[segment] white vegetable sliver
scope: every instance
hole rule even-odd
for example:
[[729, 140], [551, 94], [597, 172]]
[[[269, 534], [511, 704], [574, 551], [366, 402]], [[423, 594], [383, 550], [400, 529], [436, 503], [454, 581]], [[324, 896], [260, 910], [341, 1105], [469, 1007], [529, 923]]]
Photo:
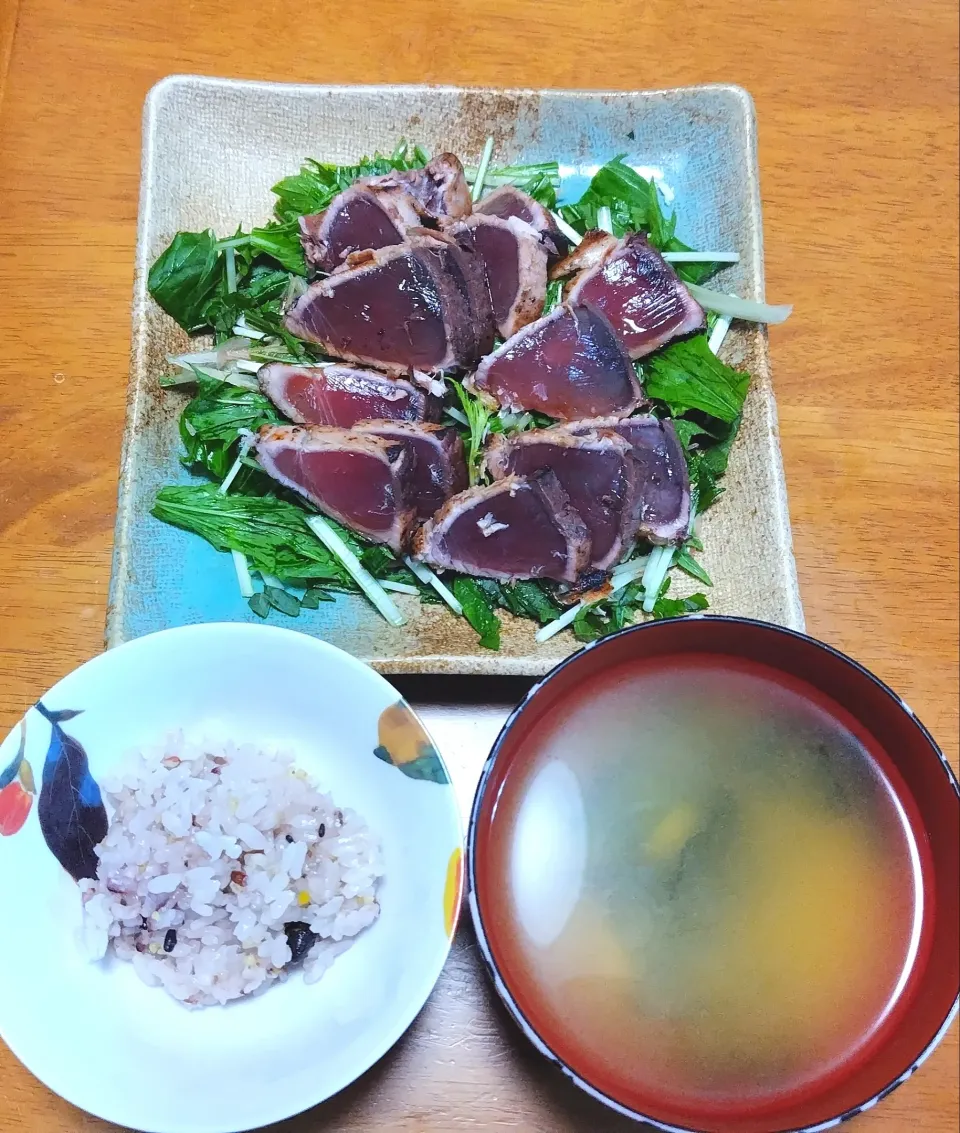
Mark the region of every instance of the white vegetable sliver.
[[316, 515], [306, 519], [306, 523], [323, 544], [335, 555], [371, 602], [389, 623], [398, 627], [404, 625], [406, 620], [379, 582], [363, 566], [357, 557], [323, 516]]
[[708, 347], [712, 353], [717, 354], [721, 347], [731, 326], [732, 317], [727, 315], [721, 315], [717, 320], [710, 334], [708, 341]]
[[629, 582], [633, 581], [643, 573], [649, 559], [649, 555], [643, 555], [616, 566], [611, 575], [611, 583], [615, 592], [624, 587]]
[[246, 321], [245, 317], [242, 315], [233, 329], [234, 334], [257, 340], [261, 340], [267, 337], [266, 333], [251, 327]]
[[[642, 607], [645, 612], [649, 613], [653, 611], [659, 592], [667, 573], [673, 564], [676, 548], [670, 547], [656, 547], [652, 552], [642, 578], [644, 597]], [[714, 354], [718, 352], [729, 330], [732, 319], [731, 315], [721, 315], [714, 327], [708, 341], [709, 348]], [[696, 513], [691, 509], [689, 529], [692, 535], [696, 520]]]
[[179, 355], [166, 354], [166, 359], [169, 363], [183, 369], [191, 369], [195, 366], [203, 364], [215, 364], [218, 360], [218, 350], [208, 350], [198, 352], [186, 353]]
[[[610, 579], [612, 587], [611, 595], [616, 593], [638, 577], [644, 570], [648, 561], [648, 556], [641, 556], [615, 568]], [[574, 621], [578, 613], [590, 603], [581, 601], [567, 610], [555, 620], [541, 627], [535, 634], [535, 640], [539, 643], [545, 642], [560, 632]]]
[[579, 244], [582, 240], [582, 236], [557, 212], [552, 212], [551, 214], [560, 232], [575, 246]]
[[233, 481], [239, 472], [242, 466], [243, 460], [252, 445], [254, 438], [252, 433], [245, 432], [242, 438], [239, 448], [237, 457], [218, 488], [219, 494], [226, 494]]
[[478, 201], [482, 193], [487, 171], [492, 156], [494, 145], [494, 140], [493, 136], [489, 136], [486, 140], [471, 192], [471, 198], [473, 202]]
[[665, 577], [672, 563], [675, 551], [673, 546], [655, 548], [650, 557], [650, 562], [643, 575], [644, 597], [642, 607], [645, 612], [649, 613], [653, 611], [656, 600]]
[[226, 283], [228, 293], [236, 293], [237, 287], [236, 255], [234, 247], [232, 245], [225, 248]]
[[581, 602], [571, 607], [556, 619], [538, 629], [535, 635], [535, 640], [539, 643], [544, 643], [572, 623], [585, 604]]
[[384, 590], [411, 595], [418, 595], [419, 591], [417, 587], [411, 584], [387, 580], [379, 580], [380, 584]]
[[431, 586], [443, 600], [458, 616], [462, 616], [463, 612], [462, 605], [452, 592], [433, 571], [424, 564], [404, 555], [404, 563], [423, 584]]
[[194, 382], [198, 376], [214, 379], [229, 384], [252, 391], [260, 389], [257, 383], [238, 371], [219, 368], [198, 363], [184, 363], [172, 356], [168, 356], [168, 360], [182, 372], [178, 375], [170, 375], [161, 379], [161, 384], [167, 387], [190, 384]]
[[760, 323], [779, 324], [786, 320], [792, 311], [792, 305], [773, 305], [742, 299], [688, 282], [686, 286], [692, 296], [706, 309], [738, 319]]
[[[672, 263], [738, 263], [741, 255], [736, 252], [714, 251], [680, 251], [661, 253], [665, 261]], [[582, 237], [563, 217], [559, 212], [554, 211], [551, 214], [559, 230], [575, 246], [582, 242]], [[608, 206], [602, 206], [598, 211], [597, 224], [603, 231], [612, 232], [612, 218]]]
[[239, 589], [242, 597], [249, 600], [254, 594], [254, 588], [246, 556], [241, 552], [234, 550], [231, 553], [237, 577]]
[[707, 251], [676, 251], [660, 253], [664, 260], [671, 263], [737, 263], [741, 260], [739, 253], [733, 252]]

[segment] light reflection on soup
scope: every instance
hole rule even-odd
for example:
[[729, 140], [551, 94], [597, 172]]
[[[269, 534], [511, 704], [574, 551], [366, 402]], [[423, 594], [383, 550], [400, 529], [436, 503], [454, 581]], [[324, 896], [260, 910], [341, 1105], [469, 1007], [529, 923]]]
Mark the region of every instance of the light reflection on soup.
[[760, 666], [706, 657], [629, 664], [589, 682], [538, 733], [534, 758], [507, 776], [497, 807], [507, 836], [498, 840], [491, 865], [509, 891], [513, 920], [506, 946], [556, 1028], [560, 1026], [577, 1052], [577, 1063], [634, 1092], [719, 1111], [727, 1104], [779, 1099], [862, 1053], [902, 994], [917, 953], [922, 897], [918, 848], [896, 793], [840, 708]]

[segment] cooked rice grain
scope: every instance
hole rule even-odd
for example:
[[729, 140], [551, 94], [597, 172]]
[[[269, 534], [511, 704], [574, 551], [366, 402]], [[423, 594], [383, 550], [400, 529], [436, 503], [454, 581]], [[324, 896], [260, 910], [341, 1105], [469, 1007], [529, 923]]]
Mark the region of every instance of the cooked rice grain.
[[301, 954], [304, 982], [313, 983], [378, 915], [377, 884], [383, 872], [379, 844], [360, 816], [338, 808], [285, 753], [272, 754], [247, 745], [190, 745], [177, 734], [162, 748], [136, 754], [119, 772], [101, 782], [112, 817], [107, 834], [97, 851], [100, 861], [97, 880], [81, 881], [83, 901], [82, 943], [92, 958], [102, 958], [110, 947], [123, 960], [131, 961], [140, 977], [190, 1007], [220, 1004], [265, 988], [301, 959], [292, 955], [291, 941]]

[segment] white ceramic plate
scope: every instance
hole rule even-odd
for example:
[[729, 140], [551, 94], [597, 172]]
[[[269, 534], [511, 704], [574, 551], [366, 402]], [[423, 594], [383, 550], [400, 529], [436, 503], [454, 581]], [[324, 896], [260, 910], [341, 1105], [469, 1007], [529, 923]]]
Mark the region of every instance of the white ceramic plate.
[[49, 813], [54, 785], [54, 727], [34, 709], [27, 713], [24, 761], [17, 763], [22, 729], [16, 727], [0, 748], [0, 806], [0, 1035], [34, 1074], [68, 1101], [102, 1118], [152, 1133], [234, 1133], [288, 1117], [320, 1102], [356, 1079], [398, 1040], [427, 1000], [446, 958], [460, 897], [462, 832], [456, 799], [442, 762], [418, 720], [384, 679], [345, 653], [306, 635], [264, 626], [209, 624], [170, 630], [145, 637], [96, 657], [53, 687], [41, 700], [49, 711], [81, 710], [60, 728], [83, 747], [95, 781], [131, 748], [155, 743], [171, 730], [293, 749], [299, 762], [342, 805], [358, 810], [382, 840], [386, 873], [380, 888], [381, 916], [316, 984], [307, 987], [297, 973], [259, 995], [227, 1006], [188, 1011], [158, 989], [146, 987], [126, 962], [87, 962], [73, 938], [81, 916], [78, 886], [58, 861], [41, 829], [38, 812]]

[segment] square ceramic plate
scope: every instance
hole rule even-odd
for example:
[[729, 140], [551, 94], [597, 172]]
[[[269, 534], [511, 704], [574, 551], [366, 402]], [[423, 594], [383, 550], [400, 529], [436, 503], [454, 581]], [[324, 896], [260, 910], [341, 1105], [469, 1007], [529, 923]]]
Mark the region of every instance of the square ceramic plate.
[[[618, 154], [657, 182], [679, 218], [678, 234], [694, 246], [737, 250], [742, 259], [719, 278], [717, 285], [748, 298], [763, 299], [762, 239], [753, 106], [748, 94], [733, 86], [709, 86], [650, 92], [472, 90], [443, 87], [318, 87], [173, 76], [155, 86], [146, 101], [129, 398], [106, 640], [111, 646], [159, 629], [204, 621], [256, 621], [238, 592], [232, 562], [196, 536], [162, 524], [149, 515], [155, 493], [165, 483], [190, 481], [180, 465], [177, 418], [187, 395], [158, 386], [168, 352], [186, 349], [187, 339], [150, 299], [145, 285], [149, 265], [178, 230], [212, 228], [223, 235], [266, 220], [272, 207], [271, 186], [307, 158], [346, 163], [377, 150], [390, 151], [402, 136], [434, 152], [448, 149], [475, 165], [487, 135], [495, 136], [497, 164], [557, 159], [563, 173], [563, 198], [577, 199], [597, 165]], [[699, 530], [706, 549], [701, 559], [716, 584], [709, 595], [714, 613], [744, 615], [803, 628], [764, 331], [741, 328], [727, 337], [726, 360], [749, 368], [755, 377], [720, 502], [704, 517]], [[361, 596], [344, 595], [285, 624], [318, 636], [389, 673], [541, 674], [579, 646], [568, 631], [537, 647], [532, 623], [504, 617], [503, 645], [498, 654], [479, 648], [472, 629], [441, 606], [420, 606], [417, 599], [400, 597], [409, 621], [401, 628], [390, 627]]]

